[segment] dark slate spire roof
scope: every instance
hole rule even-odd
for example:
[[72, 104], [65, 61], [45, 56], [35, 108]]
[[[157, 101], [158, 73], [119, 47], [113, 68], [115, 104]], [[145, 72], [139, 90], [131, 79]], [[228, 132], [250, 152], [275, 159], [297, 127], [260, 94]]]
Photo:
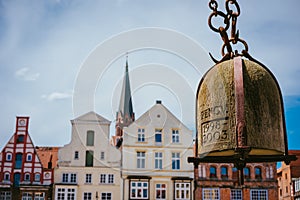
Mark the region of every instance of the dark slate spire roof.
[[123, 81], [122, 89], [120, 98], [119, 111], [123, 119], [123, 123], [125, 126], [129, 125], [133, 120], [134, 122], [134, 115], [132, 101], [131, 91], [130, 86], [130, 82], [128, 68], [128, 57], [126, 60], [125, 73], [125, 75]]

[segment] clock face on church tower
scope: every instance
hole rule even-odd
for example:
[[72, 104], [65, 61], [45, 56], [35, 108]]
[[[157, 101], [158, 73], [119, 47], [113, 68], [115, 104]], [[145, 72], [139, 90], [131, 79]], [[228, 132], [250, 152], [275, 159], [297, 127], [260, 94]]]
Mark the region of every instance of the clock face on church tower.
[[26, 126], [26, 119], [22, 119], [22, 118], [18, 120], [18, 125], [21, 126]]

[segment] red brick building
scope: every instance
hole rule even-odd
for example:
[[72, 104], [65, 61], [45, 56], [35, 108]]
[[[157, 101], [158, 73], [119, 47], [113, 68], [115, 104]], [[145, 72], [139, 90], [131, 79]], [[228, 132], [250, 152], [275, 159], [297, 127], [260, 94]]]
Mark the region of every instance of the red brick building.
[[300, 150], [289, 150], [289, 155], [296, 155], [298, 159], [296, 161], [292, 161], [289, 166], [288, 164], [287, 166], [284, 162], [281, 163], [281, 167], [277, 170], [278, 188], [279, 200], [300, 200]]
[[239, 185], [239, 172], [232, 164], [224, 163], [200, 163], [198, 169], [195, 170], [195, 185], [195, 199], [212, 200], [228, 199], [237, 200], [255, 200], [268, 199], [273, 200], [278, 198], [277, 186], [276, 173], [276, 163], [251, 163], [247, 164], [243, 171], [244, 182], [243, 186]]
[[[29, 117], [17, 117], [16, 124], [16, 131], [3, 148], [0, 154], [0, 199], [10, 200], [27, 199], [43, 200], [52, 198], [53, 170], [53, 157], [43, 164], [30, 136], [28, 132], [29, 121]], [[40, 153], [45, 155], [49, 153], [47, 150]], [[52, 154], [56, 152], [51, 152]]]

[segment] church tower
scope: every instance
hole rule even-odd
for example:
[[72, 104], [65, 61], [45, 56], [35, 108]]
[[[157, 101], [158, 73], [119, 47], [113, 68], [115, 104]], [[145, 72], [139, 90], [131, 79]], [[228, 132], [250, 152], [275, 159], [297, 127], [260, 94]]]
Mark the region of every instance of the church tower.
[[123, 81], [122, 89], [121, 93], [120, 100], [119, 108], [116, 114], [116, 134], [114, 134], [118, 137], [122, 137], [123, 135], [123, 127], [127, 127], [128, 126], [135, 120], [135, 116], [133, 110], [132, 99], [130, 86], [130, 82], [128, 68], [128, 56], [126, 59], [125, 73]]

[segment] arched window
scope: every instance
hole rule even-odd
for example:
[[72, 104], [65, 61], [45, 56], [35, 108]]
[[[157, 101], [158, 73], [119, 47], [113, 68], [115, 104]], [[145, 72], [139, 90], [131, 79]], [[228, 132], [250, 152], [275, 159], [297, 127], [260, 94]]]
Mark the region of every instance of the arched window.
[[30, 181], [30, 174], [28, 173], [27, 172], [24, 176], [24, 181]]
[[36, 173], [34, 177], [34, 180], [37, 182], [41, 181], [40, 180], [40, 174], [38, 173]]
[[4, 172], [4, 181], [10, 181], [10, 173], [6, 172], [5, 174]]
[[6, 154], [6, 161], [12, 161], [12, 153], [8, 152]]
[[232, 170], [232, 179], [234, 180], [238, 180], [238, 169], [235, 167], [233, 167]]
[[88, 131], [87, 132], [87, 138], [86, 145], [89, 146], [94, 146], [94, 131], [90, 130]]
[[262, 172], [260, 167], [255, 167], [255, 178], [258, 179], [262, 179]]
[[222, 166], [221, 169], [221, 178], [224, 179], [228, 179], [228, 170], [227, 166]]
[[246, 179], [250, 179], [250, 168], [249, 167], [245, 167], [243, 173], [244, 171], [244, 178]]
[[22, 160], [23, 154], [21, 153], [17, 153], [15, 159], [15, 168], [17, 169], [21, 169], [22, 165]]
[[210, 166], [210, 178], [217, 178], [216, 169], [216, 167], [212, 166]]
[[28, 153], [26, 157], [26, 161], [31, 162], [32, 160], [32, 154], [30, 153]]

